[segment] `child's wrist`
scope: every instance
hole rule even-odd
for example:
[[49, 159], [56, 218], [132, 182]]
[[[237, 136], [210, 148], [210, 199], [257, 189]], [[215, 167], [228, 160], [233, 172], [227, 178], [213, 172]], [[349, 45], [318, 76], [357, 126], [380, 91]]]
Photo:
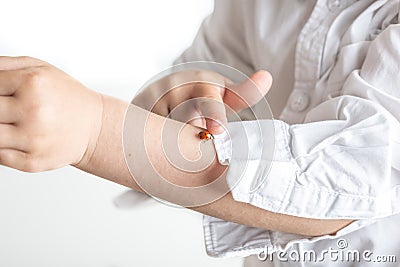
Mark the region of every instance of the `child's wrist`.
[[98, 128], [97, 135], [95, 130], [93, 131], [86, 151], [81, 161], [73, 166], [82, 170], [133, 188], [137, 188], [137, 185], [133, 181], [126, 165], [123, 151], [122, 138], [125, 115], [129, 104], [121, 100], [105, 95], [100, 95], [101, 105], [100, 117], [94, 125]]
[[[78, 162], [70, 165], [80, 168], [82, 168], [90, 163], [92, 157], [96, 149], [100, 136], [103, 123], [104, 113], [104, 95], [97, 93], [93, 91], [92, 101], [90, 101], [92, 113], [91, 118], [87, 125], [89, 128], [90, 135], [89, 135], [87, 144], [85, 150], [84, 154], [83, 154]], [[80, 129], [75, 129], [78, 130]]]

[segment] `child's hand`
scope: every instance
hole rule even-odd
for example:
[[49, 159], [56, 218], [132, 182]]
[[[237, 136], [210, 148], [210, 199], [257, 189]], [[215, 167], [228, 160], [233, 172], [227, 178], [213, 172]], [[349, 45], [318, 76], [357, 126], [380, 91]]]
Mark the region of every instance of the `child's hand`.
[[45, 62], [29, 57], [0, 57], [0, 164], [24, 171], [35, 172], [55, 169], [71, 164], [77, 164], [85, 157], [89, 157], [94, 147], [101, 127], [102, 113], [102, 96], [90, 90], [64, 72]]
[[233, 84], [225, 78], [216, 73], [208, 71], [182, 71], [163, 78], [151, 85], [134, 98], [132, 103], [154, 113], [197, 126], [207, 129], [214, 134], [218, 134], [224, 131], [221, 125], [225, 125], [227, 120], [226, 111], [224, 105], [225, 103], [234, 112], [238, 112], [254, 105], [267, 93], [272, 83], [272, 77], [267, 71], [259, 71], [253, 74], [250, 79], [240, 84]]

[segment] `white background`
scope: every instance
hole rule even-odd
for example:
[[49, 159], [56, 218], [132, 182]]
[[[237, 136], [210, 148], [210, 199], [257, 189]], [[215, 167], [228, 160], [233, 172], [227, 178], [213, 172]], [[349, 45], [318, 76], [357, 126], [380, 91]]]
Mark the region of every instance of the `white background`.
[[[68, 167], [55, 171], [38, 174], [26, 174], [0, 166], [0, 266], [14, 267], [27, 266], [87, 267], [158, 266], [241, 266], [241, 259], [213, 259], [206, 256], [203, 242], [201, 216], [191, 211], [168, 207], [153, 200], [144, 201], [121, 186]], [[94, 90], [130, 101], [139, 87], [152, 76], [167, 67], [191, 43], [203, 18], [213, 10], [212, 0], [124, 1], [85, 1], [13, 0], [2, 2], [0, 21], [0, 55], [27, 55], [37, 57], [56, 65]]]

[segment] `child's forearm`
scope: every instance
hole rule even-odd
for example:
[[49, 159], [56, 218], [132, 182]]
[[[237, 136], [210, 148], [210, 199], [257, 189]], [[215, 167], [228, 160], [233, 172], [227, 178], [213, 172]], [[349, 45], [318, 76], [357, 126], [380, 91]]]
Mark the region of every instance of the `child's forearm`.
[[118, 99], [103, 95], [102, 122], [100, 133], [88, 147], [84, 156], [80, 162], [74, 166], [84, 171], [134, 189], [140, 191], [139, 187], [131, 176], [128, 168], [125, 162], [123, 151], [122, 136], [122, 132], [124, 120], [124, 116], [129, 104]]
[[[76, 167], [88, 172], [134, 189], [141, 190], [132, 177], [125, 162], [122, 143], [123, 122], [128, 103], [109, 97], [104, 96], [103, 124], [96, 148], [92, 154], [88, 154]], [[333, 233], [348, 224], [350, 220], [321, 220], [302, 218], [286, 215], [273, 213], [241, 202], [234, 201], [230, 193], [214, 202], [191, 209], [222, 219], [256, 227], [314, 236]], [[202, 184], [208, 184], [211, 172], [220, 173], [225, 169], [215, 161], [206, 171], [202, 172], [195, 178], [191, 172], [177, 174], [174, 168], [166, 168], [168, 162], [160, 162], [161, 156], [156, 163], [164, 166], [162, 176], [176, 184], [184, 184], [188, 186]], [[152, 130], [148, 132], [154, 140], [148, 143], [154, 145], [147, 148], [153, 150], [149, 154], [151, 160], [152, 154], [162, 153], [161, 142], [156, 140], [160, 136], [161, 126], [167, 119], [154, 114], [150, 114], [148, 126]], [[199, 152], [198, 139], [196, 135], [198, 128], [189, 125], [184, 127], [181, 134], [186, 136], [181, 144], [189, 158]], [[142, 120], [148, 116], [148, 112], [140, 108], [132, 106], [132, 111], [138, 120]], [[131, 160], [135, 161], [140, 157], [148, 157], [144, 155], [132, 155]], [[176, 122], [175, 127], [182, 127], [181, 123]], [[143, 123], [136, 122], [135, 126]]]
[[[54, 66], [37, 59], [26, 57], [0, 57], [0, 165], [29, 172], [37, 172], [55, 169], [69, 165], [73, 165], [83, 170], [137, 190], [141, 190], [132, 178], [125, 162], [122, 142], [124, 119], [128, 104], [113, 98], [97, 94]], [[197, 134], [199, 129], [193, 126], [170, 120], [132, 105], [129, 110], [132, 120], [128, 120], [127, 127], [133, 138], [128, 138], [128, 148], [133, 149], [128, 161], [135, 170], [134, 176], [146, 182], [154, 169], [143, 167], [150, 161], [162, 179], [177, 185], [190, 187], [208, 184], [225, 171], [225, 167], [218, 164], [212, 142], [203, 142], [200, 150]], [[309, 235], [318, 235], [334, 232], [350, 222], [345, 220], [314, 220], [272, 213], [247, 204], [234, 201], [229, 193], [216, 201], [193, 209], [203, 213], [226, 220], [262, 228]], [[184, 172], [172, 165], [164, 155], [163, 147], [161, 143], [161, 130], [165, 122], [165, 137], [175, 139], [181, 129], [177, 143], [165, 143], [176, 150], [178, 146], [186, 158], [194, 160], [200, 155], [205, 159], [200, 161], [210, 163], [209, 167], [197, 172]], [[156, 183], [146, 185], [154, 192], [168, 200], [181, 196]], [[146, 151], [139, 147], [146, 137]], [[182, 194], [189, 199], [193, 197], [188, 190]], [[146, 131], [143, 136], [145, 121], [147, 116]], [[195, 169], [201, 169], [196, 160]], [[195, 196], [202, 197], [203, 193]]]
[[[203, 185], [209, 183], [212, 176], [216, 177], [223, 172], [226, 167], [218, 164], [215, 155], [212, 143], [202, 144], [203, 149], [200, 152], [200, 141], [197, 136], [199, 129], [196, 127], [171, 120], [149, 112], [143, 109], [114, 98], [103, 95], [103, 116], [101, 130], [96, 142], [90, 144], [83, 158], [75, 167], [85, 171], [112, 181], [129, 187], [139, 191], [142, 191], [133, 178], [125, 162], [123, 144], [123, 131], [125, 115], [129, 105], [129, 114], [131, 120], [127, 119], [125, 127], [131, 136], [132, 141], [131, 146], [134, 148], [130, 160], [132, 165], [141, 166], [143, 173], [147, 173], [151, 170], [144, 169], [145, 163], [150, 162], [162, 177], [172, 183], [182, 186], [186, 186], [190, 187]], [[203, 171], [193, 172], [187, 172], [173, 166], [168, 159], [164, 156], [166, 148], [161, 144], [161, 136], [163, 130], [165, 135], [174, 135], [180, 130], [179, 144], [181, 151], [187, 159], [195, 160], [200, 155], [209, 158], [210, 166]], [[146, 147], [147, 151], [140, 151], [139, 146], [144, 143], [142, 134], [146, 130]], [[165, 124], [166, 120], [170, 123]]]

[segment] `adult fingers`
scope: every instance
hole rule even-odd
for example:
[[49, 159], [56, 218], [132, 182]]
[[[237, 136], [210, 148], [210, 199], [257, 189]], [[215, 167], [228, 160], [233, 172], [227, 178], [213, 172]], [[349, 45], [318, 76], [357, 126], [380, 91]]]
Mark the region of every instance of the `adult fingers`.
[[197, 83], [195, 87], [191, 96], [196, 102], [195, 103], [196, 108], [201, 115], [205, 119], [206, 123], [206, 127], [211, 133], [216, 134], [222, 133], [224, 131], [224, 127], [227, 123], [227, 120], [225, 108], [222, 96], [225, 89], [221, 85], [217, 85], [205, 83]]
[[223, 132], [224, 128], [227, 124], [226, 112], [224, 104], [222, 100], [211, 98], [202, 97], [202, 98], [197, 99], [197, 108], [199, 112], [204, 119], [206, 124], [206, 129], [210, 131], [211, 133], [215, 134], [219, 134]]
[[186, 107], [183, 103], [183, 105], [177, 107], [171, 111], [168, 115], [168, 117], [174, 120], [180, 121], [194, 126], [202, 128], [206, 128], [206, 122], [204, 118], [194, 106], [186, 105]]
[[268, 92], [272, 84], [272, 77], [269, 72], [261, 70], [255, 73], [249, 77], [249, 79], [239, 84], [233, 85], [225, 88], [225, 92], [223, 98], [224, 103], [231, 107], [234, 111], [238, 112], [242, 110], [252, 106], [259, 102]]

